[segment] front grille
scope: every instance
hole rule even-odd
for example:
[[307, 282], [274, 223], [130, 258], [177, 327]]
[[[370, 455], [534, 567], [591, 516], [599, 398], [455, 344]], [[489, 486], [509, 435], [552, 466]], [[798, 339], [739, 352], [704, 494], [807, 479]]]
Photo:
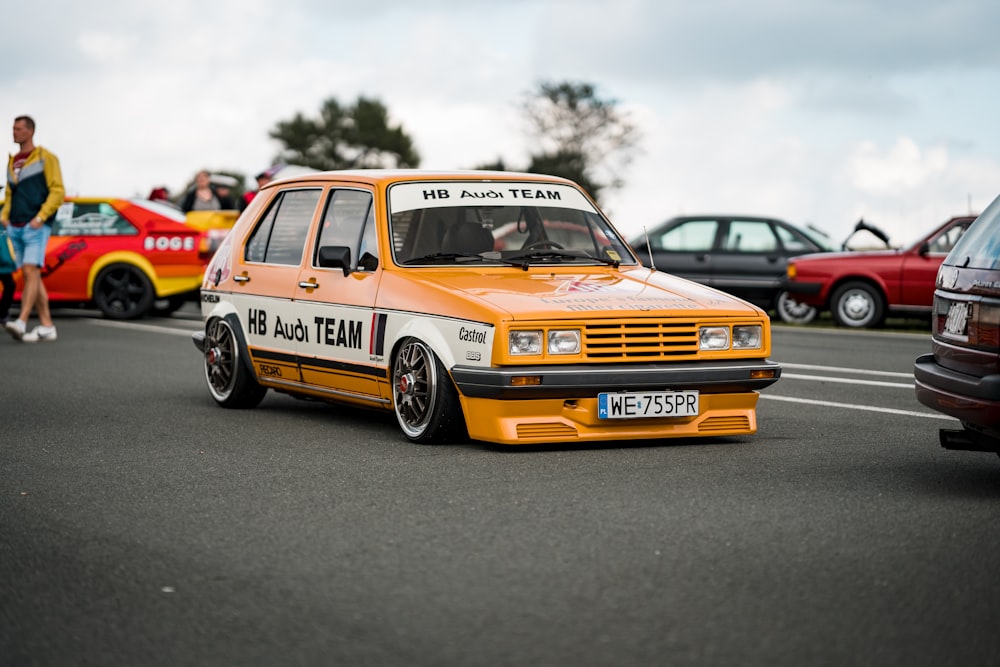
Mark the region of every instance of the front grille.
[[548, 423], [522, 423], [517, 425], [517, 437], [520, 439], [544, 439], [567, 438], [577, 436], [577, 431], [573, 427], [560, 422], [550, 422]]
[[650, 361], [696, 356], [699, 347], [697, 323], [693, 322], [669, 322], [652, 320], [648, 322], [595, 323], [585, 325], [583, 329], [583, 351], [588, 360], [609, 360]]

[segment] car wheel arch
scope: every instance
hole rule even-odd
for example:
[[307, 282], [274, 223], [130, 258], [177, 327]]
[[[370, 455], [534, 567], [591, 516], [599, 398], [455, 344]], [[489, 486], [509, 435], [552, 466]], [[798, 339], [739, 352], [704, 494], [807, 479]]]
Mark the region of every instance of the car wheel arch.
[[87, 290], [88, 301], [94, 299], [94, 289], [97, 279], [104, 270], [110, 266], [117, 264], [124, 264], [132, 266], [143, 273], [153, 286], [155, 296], [160, 296], [157, 292], [158, 275], [152, 263], [145, 257], [136, 253], [124, 251], [106, 253], [92, 263], [88, 273]]

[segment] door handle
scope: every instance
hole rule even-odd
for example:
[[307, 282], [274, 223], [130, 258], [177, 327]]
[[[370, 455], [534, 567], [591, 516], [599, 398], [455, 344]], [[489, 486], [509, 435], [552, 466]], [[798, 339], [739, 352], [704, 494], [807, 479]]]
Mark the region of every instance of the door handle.
[[314, 289], [319, 287], [319, 284], [316, 282], [302, 281], [298, 283], [299, 287], [307, 289]]
[[250, 281], [250, 277], [246, 274], [237, 275], [233, 276], [233, 281], [240, 283], [246, 283]]

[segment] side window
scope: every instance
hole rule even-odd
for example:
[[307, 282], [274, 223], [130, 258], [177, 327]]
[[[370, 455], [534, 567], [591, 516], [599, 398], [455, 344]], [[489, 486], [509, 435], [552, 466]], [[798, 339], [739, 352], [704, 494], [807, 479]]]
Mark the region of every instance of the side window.
[[784, 249], [792, 253], [806, 253], [816, 251], [816, 246], [808, 240], [792, 230], [786, 228], [776, 224], [773, 229], [779, 238]]
[[64, 204], [58, 211], [53, 220], [51, 234], [61, 236], [131, 236], [139, 233], [135, 227], [121, 216], [111, 204], [106, 202], [96, 202], [90, 203], [74, 202]]
[[649, 237], [654, 250], [695, 252], [712, 250], [719, 222], [715, 220], [691, 220], [682, 223], [661, 234]]
[[930, 240], [928, 244], [929, 252], [934, 253], [947, 254], [954, 246], [968, 228], [968, 223], [956, 224], [942, 232]]
[[723, 248], [728, 251], [749, 253], [760, 252], [770, 252], [776, 250], [778, 246], [777, 239], [768, 222], [758, 221], [734, 220], [729, 223], [729, 232]]
[[352, 269], [357, 267], [362, 251], [373, 252], [374, 244], [361, 250], [363, 234], [367, 235], [367, 223], [370, 217], [374, 227], [373, 200], [371, 193], [357, 190], [335, 189], [330, 192], [326, 206], [314, 256], [314, 261], [319, 248], [325, 246], [346, 246], [350, 248]]
[[245, 249], [245, 260], [251, 262], [262, 262], [274, 264], [297, 265], [301, 262], [306, 237], [321, 194], [320, 189], [292, 190], [279, 193], [249, 239]]

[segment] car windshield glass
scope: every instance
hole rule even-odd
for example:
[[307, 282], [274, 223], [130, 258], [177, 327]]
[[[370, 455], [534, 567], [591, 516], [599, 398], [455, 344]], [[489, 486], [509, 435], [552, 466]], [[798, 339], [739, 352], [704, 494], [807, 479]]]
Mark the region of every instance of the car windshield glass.
[[995, 270], [1000, 269], [1000, 197], [994, 200], [961, 237], [943, 262], [952, 266]]
[[408, 266], [462, 264], [468, 263], [524, 266], [537, 263], [636, 264], [635, 260], [624, 241], [578, 189], [563, 184], [464, 181], [432, 183], [406, 183], [393, 186], [389, 192], [390, 222], [395, 262]]

